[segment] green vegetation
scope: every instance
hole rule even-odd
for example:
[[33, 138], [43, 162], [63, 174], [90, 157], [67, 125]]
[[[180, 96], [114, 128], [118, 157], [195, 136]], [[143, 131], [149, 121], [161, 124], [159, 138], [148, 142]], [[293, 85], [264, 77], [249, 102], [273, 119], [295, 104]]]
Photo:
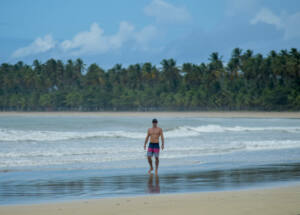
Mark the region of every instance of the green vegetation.
[[254, 55], [252, 50], [243, 51], [237, 47], [233, 52], [228, 64], [224, 65], [218, 53], [211, 53], [208, 63], [202, 63], [198, 65], [190, 63], [185, 63], [181, 66], [176, 66], [174, 59], [162, 60], [161, 66], [157, 67], [149, 63], [131, 65], [124, 69], [119, 63], [106, 71], [96, 64], [91, 64], [87, 69], [81, 58], [74, 61], [70, 60], [64, 63], [60, 60], [51, 59], [42, 64], [36, 59], [31, 67], [20, 62], [14, 65], [3, 63], [0, 68], [0, 110], [34, 111], [39, 110], [72, 110], [87, 111], [110, 110], [242, 110], [300, 110], [300, 54], [297, 49], [285, 50], [278, 52], [272, 51], [265, 57], [260, 54]]

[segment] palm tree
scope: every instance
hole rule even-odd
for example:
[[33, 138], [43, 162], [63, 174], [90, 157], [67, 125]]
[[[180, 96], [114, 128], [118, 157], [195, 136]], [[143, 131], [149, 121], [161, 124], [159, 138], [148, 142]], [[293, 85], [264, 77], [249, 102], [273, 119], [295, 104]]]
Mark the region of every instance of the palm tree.
[[235, 48], [232, 53], [231, 58], [228, 64], [229, 72], [230, 70], [231, 79], [236, 78], [238, 77], [238, 73], [241, 69], [242, 63], [242, 56], [241, 58], [242, 53], [242, 49], [236, 48]]
[[179, 70], [176, 66], [176, 61], [173, 59], [167, 59], [169, 60], [163, 59], [161, 63], [162, 67], [163, 67], [162, 70], [163, 78], [166, 83], [167, 87], [170, 91], [176, 91], [177, 87], [178, 89], [180, 79]]

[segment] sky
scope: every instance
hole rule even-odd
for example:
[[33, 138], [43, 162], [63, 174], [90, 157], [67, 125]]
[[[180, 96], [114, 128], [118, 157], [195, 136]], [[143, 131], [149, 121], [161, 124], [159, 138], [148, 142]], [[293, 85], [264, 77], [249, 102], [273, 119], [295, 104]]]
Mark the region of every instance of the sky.
[[158, 64], [164, 59], [173, 58], [180, 64], [187, 62], [198, 64], [208, 61], [209, 55], [213, 52], [217, 52], [221, 55], [224, 62], [228, 60], [233, 49], [238, 47], [244, 50], [250, 49], [257, 53], [268, 54], [271, 50], [280, 51], [281, 49], [300, 48], [300, 0], [211, 0], [207, 1], [195, 0], [100, 0], [0, 0], [0, 63], [14, 63], [21, 61], [31, 65], [33, 60], [37, 59], [43, 62], [51, 58], [64, 60], [81, 58], [87, 65], [95, 63], [104, 68], [110, 68], [117, 64], [125, 65], [148, 62]]

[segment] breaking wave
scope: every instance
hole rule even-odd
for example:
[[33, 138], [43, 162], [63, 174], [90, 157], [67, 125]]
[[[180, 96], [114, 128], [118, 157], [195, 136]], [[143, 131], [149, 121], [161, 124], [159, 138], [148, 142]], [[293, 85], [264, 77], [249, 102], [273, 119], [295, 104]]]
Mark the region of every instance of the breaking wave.
[[[35, 147], [29, 150], [23, 151], [16, 150], [9, 152], [0, 152], [0, 168], [28, 166], [60, 165], [76, 164], [77, 165], [87, 163], [103, 163], [115, 161], [126, 161], [143, 159], [146, 153], [141, 149], [140, 145], [134, 145], [131, 147], [110, 146], [104, 147], [101, 145], [96, 145], [92, 147], [85, 147], [83, 143], [80, 147], [63, 147], [65, 148], [55, 147], [43, 148]], [[296, 140], [262, 140], [260, 141], [234, 141], [222, 144], [218, 143], [203, 144], [201, 142], [190, 145], [184, 143], [171, 145], [166, 149], [168, 153], [162, 153], [162, 158], [176, 159], [181, 158], [197, 157], [205, 155], [212, 155], [225, 154], [240, 151], [250, 151], [273, 150], [300, 148], [300, 141]]]
[[[25, 130], [3, 129], [0, 128], [0, 141], [52, 141], [65, 140], [76, 139], [99, 138], [127, 138], [138, 139], [145, 138], [146, 132], [135, 132], [122, 130], [116, 131], [90, 131], [86, 132], [68, 131], [47, 131]], [[205, 125], [201, 126], [182, 126], [171, 129], [166, 129], [164, 133], [165, 137], [170, 138], [198, 136], [204, 133], [236, 132], [248, 132], [271, 131], [285, 132], [296, 133], [300, 133], [300, 127], [245, 127], [239, 126], [229, 127], [217, 125]]]

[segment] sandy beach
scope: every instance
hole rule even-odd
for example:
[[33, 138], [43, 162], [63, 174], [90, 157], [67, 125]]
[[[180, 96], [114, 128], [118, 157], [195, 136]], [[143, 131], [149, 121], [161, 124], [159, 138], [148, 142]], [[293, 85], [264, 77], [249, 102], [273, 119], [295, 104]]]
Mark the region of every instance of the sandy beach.
[[161, 195], [154, 195], [139, 197], [117, 198], [112, 198], [74, 201], [69, 202], [26, 205], [0, 206], [0, 215], [16, 215], [20, 214], [25, 215], [37, 215], [41, 214], [45, 215], [60, 214], [68, 215], [85, 214], [93, 215], [94, 214], [100, 214], [111, 215], [115, 214], [130, 215], [138, 214], [141, 215], [155, 214], [160, 215], [192, 214], [229, 215], [238, 215], [242, 214], [247, 215], [253, 214], [258, 215], [281, 215], [285, 214], [296, 215], [300, 214], [300, 184], [294, 184], [289, 186], [273, 188], [265, 188], [250, 190], [211, 192], [204, 192], [189, 194]]
[[[163, 215], [190, 214], [229, 215], [240, 214], [283, 215], [287, 214], [300, 215], [299, 130], [300, 112], [0, 112], [0, 123], [2, 143], [2, 157], [3, 171], [0, 180], [0, 215], [11, 215], [90, 214], [112, 214], [133, 215], [154, 214]], [[162, 153], [158, 180], [151, 179], [145, 172], [148, 168], [142, 146], [146, 129], [152, 117], [161, 118], [165, 117], [162, 121], [165, 131], [167, 150]], [[202, 117], [206, 119], [196, 120], [192, 117]], [[118, 160], [122, 155], [124, 160]], [[182, 155], [179, 160], [177, 155]]]
[[75, 116], [73, 115], [80, 116], [97, 116], [106, 117], [104, 116], [113, 117], [155, 117], [197, 117], [220, 118], [218, 117], [225, 118], [300, 118], [300, 112], [273, 112], [239, 111], [217, 111], [185, 112], [175, 112], [171, 111], [161, 112], [75, 112], [69, 111], [71, 112], [0, 112], [0, 117], [3, 116]]

